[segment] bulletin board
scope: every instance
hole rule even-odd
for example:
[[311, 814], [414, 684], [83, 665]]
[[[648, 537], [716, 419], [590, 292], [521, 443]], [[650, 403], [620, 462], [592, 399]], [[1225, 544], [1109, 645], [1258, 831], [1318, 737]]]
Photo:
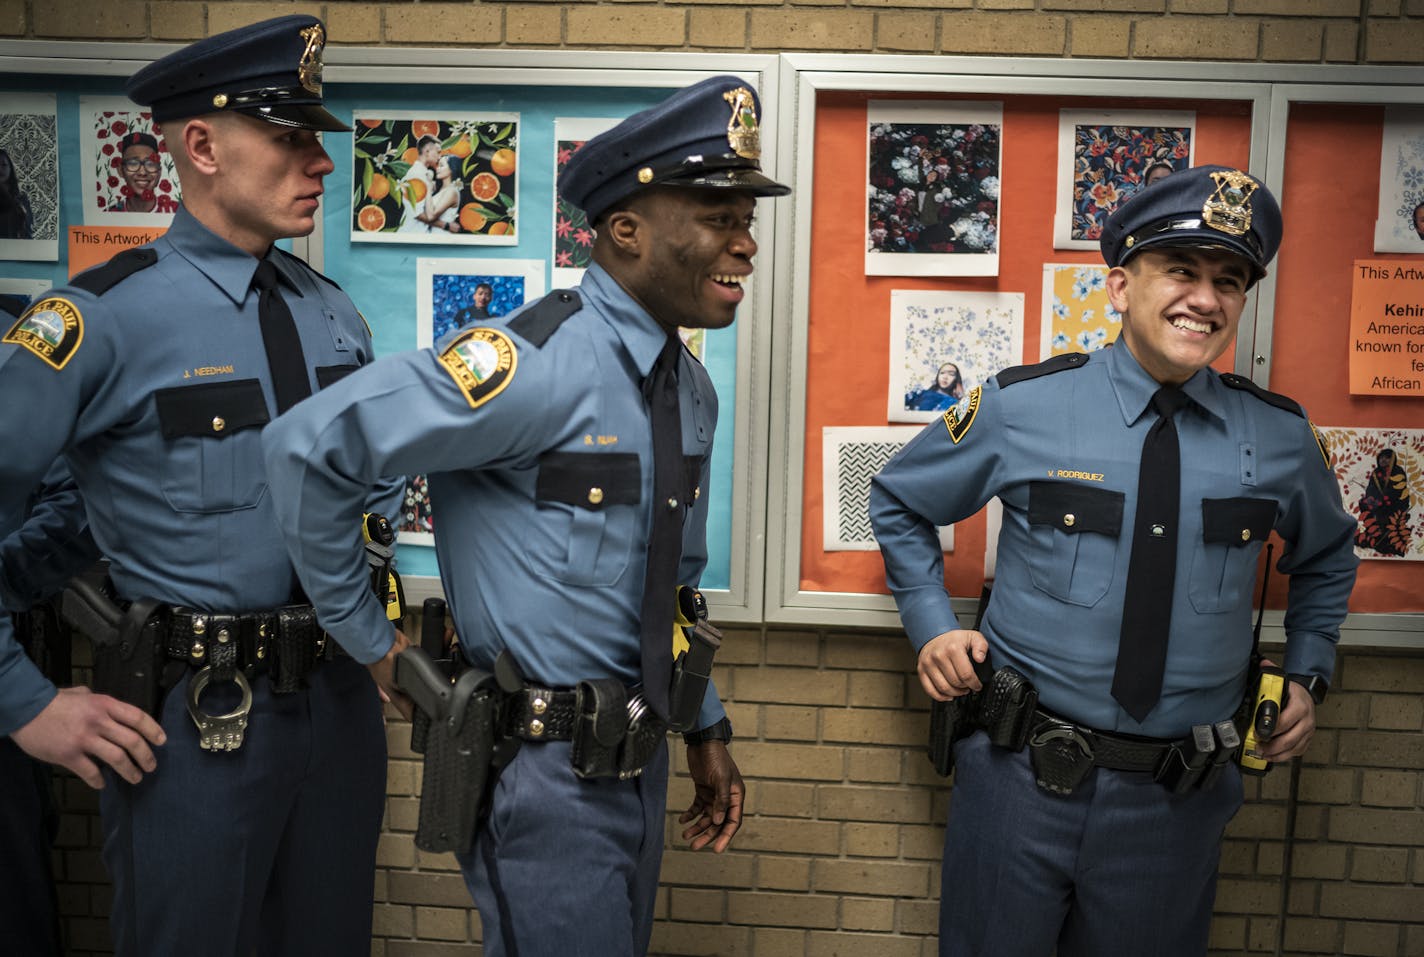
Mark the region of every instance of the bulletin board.
[[[1424, 270], [1424, 237], [1415, 253], [1399, 247], [1377, 252], [1376, 221], [1381, 204], [1386, 219], [1399, 201], [1389, 202], [1390, 182], [1382, 182], [1387, 111], [1400, 106], [1424, 107], [1424, 94], [1418, 86], [1333, 86], [1278, 85], [1272, 91], [1270, 145], [1265, 175], [1267, 185], [1281, 197], [1286, 230], [1273, 274], [1262, 283], [1262, 300], [1271, 303], [1257, 332], [1258, 381], [1299, 401], [1330, 442], [1346, 506], [1357, 516], [1368, 493], [1367, 463], [1350, 462], [1400, 441], [1403, 455], [1424, 429], [1424, 391], [1405, 390], [1395, 395], [1352, 395], [1348, 372], [1354, 347], [1349, 324], [1357, 263], [1397, 263]], [[1361, 562], [1344, 631], [1353, 639], [1377, 645], [1416, 645], [1422, 640], [1419, 613], [1424, 611], [1424, 561], [1416, 560], [1424, 549], [1424, 502], [1419, 501], [1422, 477], [1413, 468], [1407, 478], [1414, 506], [1403, 541], [1383, 551], [1414, 553], [1415, 561], [1357, 544]], [[1402, 172], [1413, 194], [1424, 186], [1424, 163]], [[1276, 582], [1267, 599], [1270, 610], [1285, 606], [1285, 582]], [[1266, 626], [1279, 630], [1282, 612], [1267, 613]], [[1416, 349], [1424, 336], [1414, 336]]]
[[[1040, 361], [1044, 264], [1102, 264], [1095, 249], [1055, 247], [1060, 120], [1065, 111], [1110, 111], [1137, 117], [1186, 111], [1195, 118], [1191, 164], [1216, 163], [1249, 169], [1263, 165], [1269, 89], [1251, 84], [1098, 79], [943, 74], [804, 70], [793, 77], [797, 93], [794, 231], [788, 230], [778, 258], [792, 265], [778, 277], [788, 322], [778, 324], [776, 346], [789, 386], [773, 393], [785, 402], [774, 413], [773, 448], [786, 456], [785, 480], [769, 490], [774, 541], [781, 549], [768, 557], [768, 620], [894, 625], [898, 622], [878, 552], [827, 549], [826, 520], [826, 487], [826, 429], [889, 426], [885, 397], [891, 372], [890, 315], [894, 295], [911, 290], [1022, 294], [1022, 326], [1009, 365]], [[867, 220], [867, 128], [885, 103], [997, 103], [1002, 117], [998, 202], [998, 267], [995, 276], [866, 276]], [[993, 551], [990, 508], [953, 527], [952, 550], [945, 553], [946, 583], [958, 611], [969, 610], [980, 592]], [[1230, 349], [1217, 364], [1224, 372], [1250, 365], [1247, 355]], [[1254, 314], [1249, 303], [1241, 335], [1250, 337]]]
[[[321, 218], [313, 235], [281, 243], [335, 279], [351, 297], [372, 328], [377, 356], [417, 347], [418, 260], [435, 259], [457, 274], [477, 259], [490, 272], [527, 275], [531, 291], [554, 289], [556, 121], [597, 118], [608, 125], [666, 98], [672, 91], [716, 74], [732, 73], [754, 83], [763, 99], [762, 127], [773, 130], [778, 101], [775, 56], [544, 51], [460, 51], [458, 65], [450, 65], [450, 50], [327, 47], [324, 77], [326, 106], [348, 123], [355, 115], [518, 117], [517, 125], [501, 143], [517, 161], [517, 173], [500, 179], [519, 188], [504, 210], [515, 227], [492, 243], [462, 244], [353, 241], [353, 197], [362, 204], [352, 157], [355, 133], [322, 135], [336, 168], [326, 179]], [[765, 416], [753, 414], [767, 405], [775, 205], [764, 199], [758, 211], [756, 273], [733, 327], [709, 332], [695, 342], [718, 390], [720, 409], [709, 488], [708, 565], [702, 583], [714, 615], [721, 621], [761, 620], [767, 441]], [[80, 111], [84, 99], [121, 96], [124, 80], [143, 65], [176, 49], [171, 45], [0, 41], [0, 93], [54, 98], [56, 104], [59, 225], [58, 256], [39, 262], [0, 257], [0, 276], [17, 292], [62, 283], [70, 274], [63, 235], [68, 226], [85, 222], [81, 184], [87, 182]], [[434, 548], [401, 543], [398, 558], [411, 604], [441, 593]], [[764, 135], [762, 162], [767, 171], [776, 169], [777, 140]]]

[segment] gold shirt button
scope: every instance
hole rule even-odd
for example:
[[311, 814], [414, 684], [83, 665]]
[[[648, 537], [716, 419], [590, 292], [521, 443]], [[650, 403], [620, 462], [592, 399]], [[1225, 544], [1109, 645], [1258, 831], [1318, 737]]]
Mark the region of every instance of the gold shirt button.
[[600, 504], [604, 498], [604, 491], [599, 487], [591, 487], [588, 493], [588, 501], [592, 504]]
[[1066, 527], [1070, 527], [1074, 526], [1076, 519], [1075, 515], [1072, 513], [1066, 513], [1063, 518], [1063, 522]]
[[219, 416], [215, 416], [212, 420], [212, 427], [215, 432], [219, 432], [223, 431], [226, 425], [225, 419]]
[[1241, 540], [1244, 542], [1248, 542], [1250, 539], [1250, 529], [1242, 529], [1241, 534]]

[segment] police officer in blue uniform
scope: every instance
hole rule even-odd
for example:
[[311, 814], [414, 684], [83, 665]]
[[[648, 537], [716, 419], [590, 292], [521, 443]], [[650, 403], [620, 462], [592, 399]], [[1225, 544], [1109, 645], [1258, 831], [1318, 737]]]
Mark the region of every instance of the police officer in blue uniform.
[[[650, 649], [642, 644], [643, 600], [673, 602], [673, 584], [694, 585], [705, 565], [706, 481], [718, 404], [709, 375], [677, 338], [676, 328], [722, 328], [732, 323], [757, 248], [750, 231], [756, 197], [789, 192], [759, 172], [759, 102], [745, 81], [724, 75], [691, 86], [585, 144], [562, 173], [561, 193], [596, 225], [593, 261], [578, 289], [558, 291], [508, 316], [453, 331], [430, 349], [383, 359], [273, 422], [263, 433], [269, 476], [292, 556], [325, 627], [360, 658], [400, 654], [406, 639], [391, 630], [351, 560], [345, 525], [358, 513], [363, 484], [388, 472], [428, 473], [439, 514], [435, 545], [461, 648], [469, 663], [487, 669], [507, 650], [529, 682], [515, 697], [515, 731], [524, 744], [498, 779], [487, 818], [460, 864], [483, 921], [485, 954], [643, 954], [648, 948], [662, 847], [668, 758], [662, 731], [637, 776], [578, 776], [567, 721], [579, 683], [610, 680], [655, 700], [653, 668], [671, 665], [671, 617]], [[724, 850], [740, 825], [744, 786], [726, 745], [732, 731], [714, 687], [708, 687], [685, 736], [696, 798], [681, 818], [692, 849]], [[645, 388], [662, 371], [676, 374], [673, 418], [656, 430]], [[659, 444], [681, 432], [670, 452], [684, 471], [671, 494], [654, 494]], [[664, 569], [648, 554], [661, 526], [657, 513], [672, 517], [674, 550]], [[666, 571], [666, 586], [647, 584]]]
[[[1290, 575], [1285, 668], [1292, 676], [1277, 731], [1259, 753], [1274, 762], [1303, 753], [1333, 667], [1335, 646], [1355, 576], [1352, 531], [1323, 447], [1298, 404], [1208, 366], [1233, 342], [1248, 290], [1264, 273], [1280, 242], [1278, 203], [1256, 178], [1237, 170], [1207, 165], [1175, 174], [1139, 193], [1112, 216], [1101, 243], [1111, 304], [1122, 314], [1122, 335], [1111, 349], [1002, 371], [923, 431], [872, 481], [871, 517], [904, 626], [918, 654], [919, 681], [932, 698], [943, 701], [981, 689], [974, 662], [1016, 669], [1040, 695], [1018, 750], [990, 744], [987, 733], [973, 733], [955, 745], [956, 781], [945, 844], [940, 953], [958, 955], [1204, 954], [1222, 833], [1243, 798], [1237, 765], [1173, 777], [1171, 760], [1191, 752], [1194, 729], [1230, 719], [1242, 703], [1252, 649], [1252, 589], [1260, 546], [1274, 529], [1287, 543], [1277, 568]], [[950, 609], [934, 527], [966, 519], [994, 496], [1004, 503], [996, 581], [979, 631], [964, 628]], [[1208, 734], [1212, 757], [1231, 754]], [[1163, 504], [1162, 493], [1179, 493], [1179, 505]]]
[[[183, 184], [184, 202], [166, 235], [79, 276], [37, 300], [0, 340], [0, 401], [36, 412], [0, 423], [0, 488], [6, 510], [63, 454], [84, 497], [92, 533], [110, 562], [108, 591], [82, 594], [94, 626], [96, 684], [111, 685], [157, 716], [166, 740], [156, 759], [142, 752], [143, 780], [112, 757], [101, 796], [105, 862], [115, 885], [111, 928], [117, 954], [356, 954], [369, 950], [375, 849], [382, 812], [386, 760], [379, 691], [361, 663], [333, 653], [302, 600], [277, 525], [260, 453], [260, 427], [282, 410], [371, 359], [370, 331], [341, 289], [272, 244], [313, 230], [324, 176], [334, 168], [315, 131], [347, 129], [320, 105], [324, 26], [311, 16], [288, 16], [208, 38], [149, 65], [130, 78], [126, 92], [161, 124]], [[400, 490], [392, 480], [380, 496], [367, 489], [368, 508], [393, 509]], [[5, 683], [7, 708], [26, 700]]]

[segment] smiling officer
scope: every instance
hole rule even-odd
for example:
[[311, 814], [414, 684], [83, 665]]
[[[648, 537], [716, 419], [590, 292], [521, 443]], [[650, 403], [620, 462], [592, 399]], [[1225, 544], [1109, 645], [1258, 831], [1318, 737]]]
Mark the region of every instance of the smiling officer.
[[[1277, 201], [1256, 178], [1235, 169], [1206, 166], [1174, 174], [1140, 192], [1114, 213], [1101, 241], [1110, 300], [1122, 317], [1121, 336], [1111, 349], [1004, 370], [923, 431], [872, 480], [871, 517], [925, 693], [940, 701], [980, 689], [972, 661], [1013, 668], [994, 677], [997, 687], [1037, 688], [1038, 708], [1025, 695], [1019, 734], [971, 734], [956, 745], [956, 781], [945, 846], [939, 946], [942, 954], [1084, 957], [1107, 954], [1199, 955], [1205, 953], [1222, 831], [1243, 799], [1229, 724], [1216, 735], [1241, 705], [1252, 649], [1252, 590], [1259, 548], [1274, 530], [1288, 545], [1278, 567], [1290, 576], [1286, 658], [1292, 690], [1264, 757], [1279, 762], [1303, 752], [1311, 737], [1355, 575], [1352, 520], [1345, 514], [1324, 447], [1295, 402], [1208, 367], [1234, 342], [1248, 289], [1263, 276], [1282, 236]], [[1004, 503], [996, 582], [979, 632], [961, 628], [950, 608], [935, 528], [970, 517], [994, 495]], [[1220, 757], [1217, 774], [1200, 763]]]
[[[125, 88], [161, 125], [182, 182], [183, 203], [165, 236], [127, 252], [39, 298], [0, 341], [0, 398], [11, 408], [44, 409], [43, 415], [11, 416], [0, 423], [0, 491], [6, 511], [63, 454], [83, 495], [93, 536], [110, 561], [108, 590], [73, 592], [95, 645], [95, 685], [157, 716], [168, 741], [146, 776], [107, 774], [101, 798], [105, 863], [114, 882], [112, 932], [118, 955], [356, 954], [369, 951], [375, 849], [384, 801], [385, 747], [378, 692], [361, 663], [334, 655], [299, 593], [278, 529], [260, 453], [260, 428], [268, 419], [372, 358], [369, 332], [342, 291], [273, 243], [313, 231], [324, 177], [333, 168], [316, 131], [348, 129], [321, 106], [323, 25], [310, 16], [288, 16], [201, 40], [138, 71]], [[394, 509], [400, 487], [391, 483], [387, 507]]]
[[[675, 585], [694, 585], [705, 566], [706, 481], [717, 414], [716, 396], [706, 370], [680, 343], [677, 328], [721, 328], [732, 324], [757, 248], [750, 231], [756, 198], [789, 192], [759, 172], [758, 102], [746, 82], [723, 75], [694, 85], [585, 144], [564, 170], [560, 190], [597, 228], [592, 264], [577, 290], [556, 292], [509, 316], [454, 331], [432, 349], [383, 359], [269, 425], [264, 435], [269, 474], [294, 561], [326, 627], [348, 646], [395, 660], [406, 640], [392, 631], [349, 554], [351, 542], [341, 530], [358, 517], [363, 484], [387, 472], [428, 473], [438, 512], [436, 548], [463, 655], [488, 670], [503, 650], [511, 653], [529, 682], [511, 697], [509, 733], [525, 742], [498, 780], [486, 822], [460, 863], [483, 920], [485, 954], [554, 954], [571, 946], [590, 954], [642, 954], [648, 946], [662, 848], [668, 759], [663, 737], [680, 699], [670, 688]], [[714, 688], [688, 702], [688, 760], [697, 795], [682, 817], [692, 848], [725, 849], [740, 825], [744, 787], [726, 746], [732, 732]], [[572, 743], [576, 726], [597, 728], [612, 762], [599, 759], [596, 742]], [[652, 745], [630, 758], [637, 728]]]

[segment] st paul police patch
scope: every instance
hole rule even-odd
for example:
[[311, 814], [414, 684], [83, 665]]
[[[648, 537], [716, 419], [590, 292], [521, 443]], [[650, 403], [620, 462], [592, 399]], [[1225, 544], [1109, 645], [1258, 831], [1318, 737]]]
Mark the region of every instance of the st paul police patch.
[[17, 344], [33, 353], [55, 369], [62, 369], [78, 348], [83, 338], [82, 316], [78, 308], [69, 300], [59, 297], [48, 297], [31, 305], [0, 341]]
[[945, 413], [943, 419], [952, 441], [956, 444], [965, 436], [972, 425], [980, 403], [981, 393], [981, 387], [976, 386], [956, 406]]
[[477, 408], [500, 393], [511, 382], [517, 366], [517, 353], [511, 339], [499, 329], [476, 327], [463, 332], [451, 342], [439, 356], [439, 360], [464, 394], [472, 408]]

